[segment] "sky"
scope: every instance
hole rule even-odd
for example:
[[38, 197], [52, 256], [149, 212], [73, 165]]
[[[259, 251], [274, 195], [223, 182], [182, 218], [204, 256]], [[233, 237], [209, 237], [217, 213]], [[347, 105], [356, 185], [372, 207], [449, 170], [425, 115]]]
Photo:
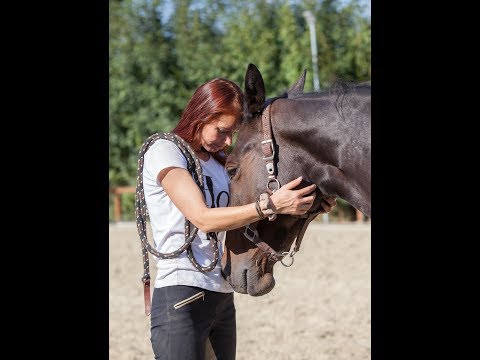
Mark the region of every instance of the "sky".
[[[163, 8], [162, 21], [165, 22], [171, 15], [173, 11], [175, 0], [165, 0], [164, 3]], [[371, 0], [358, 0], [358, 4], [359, 3], [365, 6], [365, 11], [364, 16], [370, 18], [371, 16]], [[340, 3], [348, 4], [351, 0], [340, 0]], [[196, 3], [201, 3], [201, 1], [194, 1], [194, 5]], [[291, 2], [298, 2], [295, 0], [291, 0]], [[276, 0], [270, 0], [274, 2]]]

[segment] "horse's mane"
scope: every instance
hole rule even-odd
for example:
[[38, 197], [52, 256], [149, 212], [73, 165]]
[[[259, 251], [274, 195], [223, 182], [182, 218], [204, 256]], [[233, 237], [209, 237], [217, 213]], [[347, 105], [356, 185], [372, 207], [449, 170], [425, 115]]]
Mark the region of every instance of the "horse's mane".
[[326, 96], [335, 96], [335, 107], [342, 119], [345, 119], [343, 108], [346, 103], [349, 94], [351, 94], [354, 89], [366, 88], [371, 89], [371, 84], [370, 80], [366, 81], [358, 82], [348, 81], [343, 79], [337, 78], [329, 87], [324, 90], [305, 93], [299, 92], [288, 93], [288, 99], [310, 99]]
[[308, 93], [298, 92], [288, 93], [288, 98], [292, 99], [301, 98], [309, 98], [321, 96], [327, 94], [331, 95], [335, 94], [340, 97], [345, 95], [353, 89], [360, 87], [371, 87], [371, 82], [369, 79], [368, 81], [356, 82], [345, 80], [338, 77], [329, 87], [323, 90], [318, 91], [306, 92]]

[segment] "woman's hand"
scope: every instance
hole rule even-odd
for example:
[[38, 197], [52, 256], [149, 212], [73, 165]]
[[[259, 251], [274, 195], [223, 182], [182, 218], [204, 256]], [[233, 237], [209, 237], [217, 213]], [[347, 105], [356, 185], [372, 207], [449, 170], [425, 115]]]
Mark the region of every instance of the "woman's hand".
[[303, 215], [310, 209], [316, 197], [316, 193], [314, 191], [317, 185], [313, 184], [297, 190], [292, 190], [302, 182], [302, 177], [299, 177], [284, 185], [270, 196], [270, 200], [273, 207], [273, 211], [278, 214]]

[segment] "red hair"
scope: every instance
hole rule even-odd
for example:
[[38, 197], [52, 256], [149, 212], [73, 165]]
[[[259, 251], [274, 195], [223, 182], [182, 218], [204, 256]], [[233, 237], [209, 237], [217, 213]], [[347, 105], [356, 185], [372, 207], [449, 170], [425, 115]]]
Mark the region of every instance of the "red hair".
[[[239, 86], [233, 82], [229, 80], [221, 78], [215, 78], [203, 84], [196, 89], [192, 97], [187, 104], [176, 127], [172, 131], [191, 145], [195, 150], [199, 150], [194, 146], [199, 144], [200, 133], [204, 125], [213, 121], [221, 115], [229, 115], [234, 117], [240, 123], [243, 113], [243, 93]], [[225, 148], [211, 155], [222, 164], [225, 165]]]

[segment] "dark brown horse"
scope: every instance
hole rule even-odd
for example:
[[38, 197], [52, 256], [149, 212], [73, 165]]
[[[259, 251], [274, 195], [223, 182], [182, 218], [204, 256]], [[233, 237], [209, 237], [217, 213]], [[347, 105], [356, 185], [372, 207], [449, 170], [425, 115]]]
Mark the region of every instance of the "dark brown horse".
[[229, 155], [226, 166], [231, 178], [231, 206], [253, 203], [267, 188], [271, 191], [301, 175], [304, 180], [302, 187], [315, 182], [317, 186], [317, 197], [307, 217], [280, 215], [272, 221], [266, 219], [241, 229], [227, 232], [222, 263], [223, 275], [237, 292], [258, 296], [266, 294], [274, 287], [273, 266], [279, 260], [293, 262], [293, 255], [299, 248], [300, 242], [310, 221], [320, 214], [322, 197], [331, 196], [342, 198], [367, 216], [371, 216], [370, 194], [371, 168], [370, 100], [371, 92], [369, 84], [339, 85], [323, 92], [303, 93], [305, 71], [286, 94], [265, 101], [265, 86], [261, 75], [256, 66], [249, 64], [245, 79], [245, 112], [233, 152]]

